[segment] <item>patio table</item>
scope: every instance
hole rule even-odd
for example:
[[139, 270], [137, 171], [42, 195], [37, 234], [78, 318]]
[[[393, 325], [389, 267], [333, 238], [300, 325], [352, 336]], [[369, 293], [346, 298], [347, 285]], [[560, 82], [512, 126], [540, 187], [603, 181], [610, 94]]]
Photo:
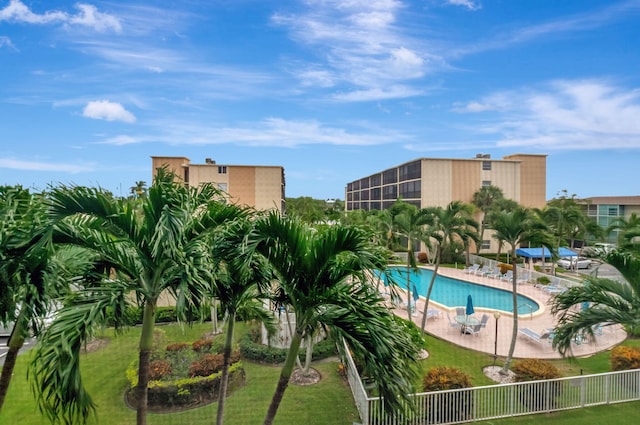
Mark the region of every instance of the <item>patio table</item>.
[[458, 315], [456, 316], [455, 317], [455, 321], [460, 324], [461, 324], [461, 333], [466, 334], [466, 331], [467, 327], [472, 327], [476, 325], [480, 324], [480, 320], [477, 318], [471, 315]]

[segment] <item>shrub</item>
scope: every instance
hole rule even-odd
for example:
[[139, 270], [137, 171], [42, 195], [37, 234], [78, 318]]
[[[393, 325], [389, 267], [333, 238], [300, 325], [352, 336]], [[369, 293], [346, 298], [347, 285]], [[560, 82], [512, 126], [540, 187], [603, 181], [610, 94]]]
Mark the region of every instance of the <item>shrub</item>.
[[418, 262], [423, 263], [427, 263], [428, 261], [428, 256], [426, 252], [420, 252], [417, 254], [417, 258]]
[[444, 366], [443, 366], [430, 369], [423, 379], [423, 391], [437, 391], [472, 387], [471, 381], [469, 376], [458, 369]]
[[[472, 420], [473, 404], [472, 395], [470, 391], [462, 391], [450, 393], [445, 396], [441, 394], [432, 394], [427, 396], [426, 405], [427, 423], [441, 423], [460, 422]], [[470, 377], [466, 374], [458, 369], [445, 366], [441, 366], [430, 369], [423, 379], [423, 390], [429, 392], [456, 389], [468, 388], [472, 386]]]
[[556, 399], [561, 395], [562, 389], [562, 383], [557, 381], [546, 381], [561, 377], [559, 369], [549, 362], [541, 359], [525, 359], [514, 362], [511, 370], [515, 373], [517, 382], [534, 381], [542, 381], [537, 383], [531, 382], [530, 384], [520, 387], [520, 400], [531, 412], [551, 410], [555, 408], [556, 404]]
[[[276, 364], [284, 362], [288, 352], [288, 348], [277, 348], [263, 345], [255, 340], [256, 332], [250, 331], [242, 337], [239, 344], [239, 349], [242, 357], [257, 363]], [[313, 349], [312, 360], [318, 360], [330, 357], [336, 355], [337, 351], [335, 343], [331, 338], [328, 338], [313, 345]], [[304, 361], [306, 350], [304, 347], [300, 349], [299, 354], [301, 361]]]
[[171, 364], [165, 360], [159, 359], [151, 362], [150, 365], [149, 379], [153, 381], [154, 380], [160, 380], [170, 376], [172, 372]]
[[549, 278], [545, 276], [541, 276], [536, 279], [538, 284], [544, 285], [548, 285], [551, 282]]
[[189, 376], [192, 377], [200, 376], [204, 377], [212, 374], [221, 370], [223, 365], [223, 354], [205, 354], [199, 359], [191, 363], [189, 370]]
[[184, 350], [190, 348], [190, 344], [186, 343], [175, 343], [167, 345], [166, 350], [166, 351], [170, 352], [174, 352]]
[[636, 369], [640, 368], [640, 348], [625, 346], [618, 346], [612, 349], [610, 358], [612, 370], [616, 371]]
[[212, 345], [213, 345], [213, 341], [214, 340], [210, 339], [203, 338], [192, 343], [192, 349], [197, 352], [202, 352], [211, 351]]
[[532, 381], [537, 380], [542, 380], [560, 378], [561, 376], [559, 369], [551, 363], [547, 361], [539, 359], [525, 359], [514, 362], [511, 370], [516, 374], [516, 382]]

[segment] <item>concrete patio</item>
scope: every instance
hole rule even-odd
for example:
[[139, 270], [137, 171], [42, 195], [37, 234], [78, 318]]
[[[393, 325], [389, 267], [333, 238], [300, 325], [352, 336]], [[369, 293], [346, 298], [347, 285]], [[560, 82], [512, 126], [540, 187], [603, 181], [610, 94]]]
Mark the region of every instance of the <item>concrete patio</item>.
[[[496, 348], [498, 357], [507, 357], [513, 329], [513, 319], [511, 314], [502, 312], [497, 324], [492, 310], [475, 307], [475, 315], [479, 320], [484, 312], [491, 316], [487, 325], [478, 335], [464, 334], [450, 326], [447, 312], [454, 321], [455, 307], [449, 309], [430, 300], [429, 309], [436, 309], [440, 311], [439, 317], [428, 319], [426, 327], [426, 332], [462, 347], [487, 353], [493, 355]], [[555, 326], [555, 320], [550, 311], [550, 300], [553, 296], [529, 283], [520, 283], [518, 287], [518, 292], [535, 300], [542, 308], [533, 314], [519, 314], [518, 328], [528, 328], [538, 333]], [[594, 340], [572, 345], [573, 356], [586, 357], [601, 351], [608, 350], [626, 339], [627, 333], [618, 325], [606, 327]], [[514, 358], [541, 358], [548, 359], [561, 358], [560, 354], [554, 350], [548, 340], [538, 342], [519, 334], [514, 354]], [[511, 291], [512, 283], [481, 276], [469, 275], [458, 269], [440, 267], [438, 271], [439, 275], [504, 289]], [[413, 320], [420, 328], [425, 299], [421, 296], [417, 303], [417, 314], [412, 315]], [[408, 318], [406, 307], [395, 308], [394, 313], [403, 318]], [[460, 306], [464, 307], [465, 300], [461, 300]], [[406, 294], [402, 302], [406, 302]], [[498, 330], [496, 339], [496, 325]]]

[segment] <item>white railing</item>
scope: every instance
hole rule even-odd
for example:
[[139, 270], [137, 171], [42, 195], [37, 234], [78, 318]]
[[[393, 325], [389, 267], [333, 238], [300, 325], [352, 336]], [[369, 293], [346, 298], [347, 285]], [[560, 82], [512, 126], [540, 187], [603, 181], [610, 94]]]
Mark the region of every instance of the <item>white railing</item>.
[[401, 425], [452, 424], [525, 415], [640, 400], [640, 369], [546, 380], [507, 384], [415, 394], [411, 396], [415, 407], [413, 411], [404, 415], [391, 415], [386, 412], [380, 398], [368, 396], [349, 352], [345, 348], [343, 359], [352, 393], [363, 425]]

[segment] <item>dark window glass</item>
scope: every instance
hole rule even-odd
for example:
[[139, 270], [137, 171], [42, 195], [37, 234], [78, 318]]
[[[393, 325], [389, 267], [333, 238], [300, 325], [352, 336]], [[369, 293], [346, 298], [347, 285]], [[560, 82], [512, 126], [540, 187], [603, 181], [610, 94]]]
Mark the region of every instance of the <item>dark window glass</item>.
[[419, 198], [421, 197], [421, 180], [407, 182], [399, 184], [399, 197], [404, 199]]
[[397, 185], [389, 185], [383, 187], [383, 199], [397, 199]]
[[369, 179], [368, 177], [360, 180], [360, 188], [363, 189], [369, 188]]
[[490, 170], [492, 169], [492, 165], [491, 161], [483, 161], [482, 164], [482, 170]]
[[421, 177], [421, 161], [415, 161], [413, 162], [399, 167], [399, 181], [403, 181], [417, 179]]
[[382, 188], [379, 187], [371, 189], [370, 194], [370, 199], [373, 200], [381, 200], [381, 189]]
[[387, 170], [383, 172], [383, 184], [396, 183], [397, 181], [397, 168]]
[[382, 178], [381, 174], [376, 174], [370, 177], [370, 185], [373, 187], [382, 185], [381, 184]]

